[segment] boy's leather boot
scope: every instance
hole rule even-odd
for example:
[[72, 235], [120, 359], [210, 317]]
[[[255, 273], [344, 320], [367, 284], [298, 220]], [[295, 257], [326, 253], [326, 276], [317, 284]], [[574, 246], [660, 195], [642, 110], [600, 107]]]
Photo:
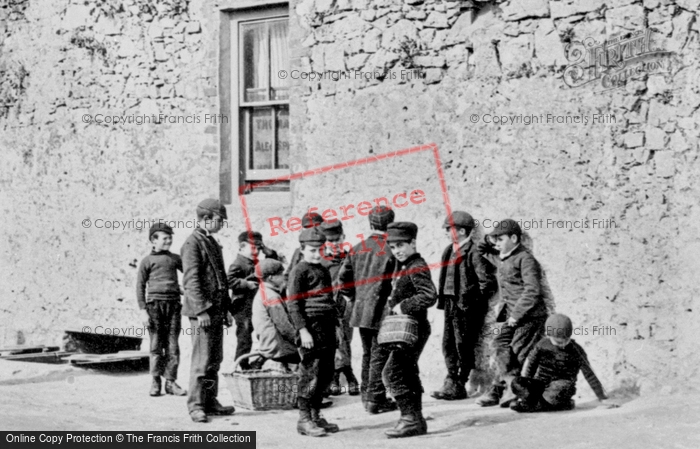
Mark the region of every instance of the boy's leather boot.
[[416, 396], [420, 397], [420, 395], [410, 395], [397, 396], [397, 402], [401, 411], [401, 416], [395, 427], [384, 432], [388, 438], [401, 438], [422, 435], [427, 432], [427, 424], [423, 418], [422, 413], [416, 406]]
[[504, 376], [505, 383], [505, 387], [504, 392], [501, 399], [500, 406], [503, 408], [508, 408], [511, 404], [513, 402], [517, 399], [515, 394], [512, 388], [512, 383], [514, 379], [514, 376]]
[[317, 408], [312, 408], [310, 411], [311, 420], [319, 427], [323, 429], [328, 433], [335, 433], [339, 431], [339, 425], [332, 423], [330, 423], [322, 416]]
[[341, 395], [343, 392], [340, 386], [340, 371], [336, 369], [334, 376], [334, 377], [329, 387], [330, 395], [337, 396], [337, 395]]
[[160, 376], [154, 376], [152, 382], [151, 388], [149, 392], [150, 396], [159, 396], [161, 393], [161, 381]]
[[328, 435], [325, 429], [319, 426], [312, 420], [311, 413], [310, 402], [308, 399], [298, 398], [298, 403], [300, 414], [299, 420], [297, 424], [297, 430], [299, 434], [314, 437], [318, 437]]
[[384, 399], [376, 402], [374, 401], [365, 401], [365, 407], [369, 414], [377, 414], [389, 412], [397, 410], [398, 407], [396, 402], [392, 401], [388, 398], [384, 398]]
[[344, 371], [345, 378], [348, 384], [348, 395], [355, 396], [360, 394], [360, 389], [359, 384], [352, 370], [352, 366], [347, 366]]
[[431, 395], [434, 398], [442, 400], [458, 400], [467, 398], [467, 394], [466, 390], [461, 382], [455, 382], [451, 377], [447, 377], [441, 389], [437, 391], [432, 392]]
[[181, 396], [185, 396], [187, 394], [186, 390], [182, 389], [174, 380], [166, 380], [165, 387], [165, 393], [169, 395]]
[[480, 398], [475, 402], [482, 407], [493, 406], [498, 405], [501, 397], [505, 388], [503, 384], [493, 384], [486, 393], [485, 395]]

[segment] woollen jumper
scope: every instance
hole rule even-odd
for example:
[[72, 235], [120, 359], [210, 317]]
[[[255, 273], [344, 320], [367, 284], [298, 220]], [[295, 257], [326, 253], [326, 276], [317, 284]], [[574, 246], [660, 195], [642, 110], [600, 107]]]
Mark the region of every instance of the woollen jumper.
[[329, 317], [329, 319], [336, 319], [337, 315], [336, 305], [333, 299], [331, 278], [329, 270], [320, 264], [312, 264], [302, 259], [294, 268], [291, 273], [287, 290], [287, 305], [291, 321], [296, 330], [305, 328], [307, 317]]
[[157, 252], [153, 251], [143, 259], [139, 266], [137, 276], [137, 289], [136, 293], [138, 304], [140, 309], [145, 309], [147, 303], [157, 300], [179, 300], [181, 293], [177, 273], [178, 270], [182, 272], [183, 268], [181, 257], [166, 250]]

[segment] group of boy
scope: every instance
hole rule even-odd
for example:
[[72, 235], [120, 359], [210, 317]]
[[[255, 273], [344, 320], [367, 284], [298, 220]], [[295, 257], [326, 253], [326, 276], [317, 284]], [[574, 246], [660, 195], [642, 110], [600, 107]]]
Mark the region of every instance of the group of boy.
[[[175, 382], [178, 361], [179, 303], [178, 269], [183, 270], [184, 297], [182, 312], [191, 322], [193, 344], [188, 403], [191, 420], [206, 423], [208, 415], [232, 414], [235, 409], [218, 403], [218, 370], [223, 357], [223, 327], [236, 323], [236, 359], [251, 351], [253, 331], [258, 337], [258, 351], [267, 359], [298, 365], [298, 433], [318, 437], [339, 431], [338, 426], [325, 420], [320, 413], [324, 394], [339, 392], [341, 373], [345, 376], [351, 395], [359, 392], [351, 366], [350, 342], [353, 328], [358, 328], [363, 348], [360, 392], [366, 411], [371, 414], [400, 410], [401, 416], [395, 427], [385, 432], [391, 439], [425, 434], [428, 426], [422, 414], [422, 387], [418, 370], [419, 358], [431, 332], [426, 310], [436, 303], [444, 312], [445, 326], [442, 347], [448, 374], [442, 388], [431, 395], [440, 400], [464, 399], [477, 391], [474, 385], [466, 388], [476, 369], [475, 352], [491, 297], [498, 292], [497, 331], [491, 348], [496, 367], [496, 379], [477, 403], [482, 406], [503, 405], [520, 412], [571, 408], [577, 374], [581, 369], [601, 401], [606, 396], [589, 363], [583, 349], [571, 339], [572, 322], [562, 314], [548, 317], [541, 290], [542, 270], [533, 255], [521, 244], [522, 232], [515, 220], [504, 220], [481, 242], [474, 241], [475, 220], [466, 212], [455, 211], [442, 224], [451, 243], [443, 252], [438, 290], [432, 283], [428, 265], [416, 250], [417, 225], [407, 222], [394, 222], [394, 210], [378, 206], [368, 215], [372, 235], [348, 251], [342, 250], [344, 237], [340, 221], [326, 222], [317, 214], [305, 215], [297, 249], [286, 272], [276, 253], [264, 247], [260, 233], [246, 231], [239, 236], [239, 254], [226, 274], [221, 247], [212, 235], [219, 231], [227, 216], [224, 204], [210, 198], [197, 205], [198, 226], [182, 246], [181, 259], [168, 251], [173, 230], [160, 224], [149, 232], [154, 251], [140, 264], [138, 302], [147, 312], [151, 330], [152, 395], [160, 395], [160, 376], [166, 378], [166, 394], [187, 395]], [[378, 345], [379, 329], [386, 315], [408, 314], [418, 322], [418, 342], [409, 347]], [[265, 258], [259, 261], [258, 250], [265, 250]], [[243, 369], [254, 367], [241, 362]], [[387, 388], [395, 400], [388, 399]]]

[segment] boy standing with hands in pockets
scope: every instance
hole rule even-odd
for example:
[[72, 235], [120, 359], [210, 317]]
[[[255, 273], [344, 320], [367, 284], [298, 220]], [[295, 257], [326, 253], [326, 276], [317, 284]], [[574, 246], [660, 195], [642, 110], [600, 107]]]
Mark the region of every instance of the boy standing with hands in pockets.
[[213, 237], [222, 227], [227, 215], [225, 207], [217, 199], [206, 199], [197, 206], [198, 226], [187, 239], [181, 250], [184, 271], [183, 280], [185, 295], [182, 314], [189, 317], [193, 343], [189, 395], [187, 403], [191, 419], [195, 422], [208, 422], [207, 414], [216, 415], [229, 415], [235, 412], [234, 407], [223, 407], [217, 399], [218, 391], [218, 373], [223, 356], [223, 327], [230, 324], [228, 313], [231, 302], [221, 246]]

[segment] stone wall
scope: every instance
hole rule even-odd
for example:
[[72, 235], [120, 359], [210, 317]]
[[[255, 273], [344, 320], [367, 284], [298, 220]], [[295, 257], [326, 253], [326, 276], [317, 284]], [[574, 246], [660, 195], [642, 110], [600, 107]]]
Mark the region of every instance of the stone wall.
[[[134, 284], [137, 263], [150, 251], [146, 232], [132, 229], [105, 229], [103, 220], [159, 219], [182, 220], [194, 218], [194, 207], [201, 198], [218, 195], [218, 127], [204, 122], [204, 114], [218, 114], [218, 10], [202, 1], [71, 1], [41, 2], [13, 0], [0, 7], [0, 95], [0, 146], [3, 152], [1, 202], [4, 236], [1, 246], [3, 277], [0, 292], [0, 344], [60, 342], [61, 330], [85, 325], [122, 326], [138, 324], [135, 320]], [[175, 123], [165, 116], [158, 124], [151, 117], [161, 115], [199, 118], [199, 122]], [[178, 250], [189, 230], [178, 230], [173, 248]], [[110, 116], [123, 116], [127, 122], [112, 123]], [[90, 229], [81, 226], [84, 219], [93, 220]]]
[[[575, 337], [582, 343], [607, 386], [652, 389], [658, 385], [697, 384], [699, 359], [692, 349], [698, 330], [698, 288], [690, 279], [700, 267], [698, 257], [698, 139], [700, 131], [700, 99], [697, 1], [557, 1], [539, 0], [494, 2], [395, 0], [307, 0], [294, 2], [302, 44], [294, 65], [299, 71], [326, 74], [321, 80], [297, 79], [298, 94], [293, 135], [301, 160], [329, 162], [356, 158], [431, 142], [438, 144], [453, 208], [470, 210], [480, 221], [512, 217], [536, 225], [529, 232], [534, 242], [534, 252], [545, 268], [559, 311], [569, 314], [584, 335]], [[566, 84], [567, 44], [592, 38], [599, 42], [649, 26], [656, 46], [673, 53], [669, 74], [647, 73], [617, 89], [601, 92], [600, 82], [572, 89]], [[375, 183], [349, 173], [338, 173], [297, 188], [295, 197], [306, 202], [341, 202], [350, 193], [371, 198], [376, 190], [438, 184], [431, 161], [410, 156], [387, 165]], [[432, 197], [423, 207], [398, 211], [399, 218], [419, 222], [419, 249], [429, 261], [437, 261], [445, 240], [439, 227], [445, 212], [439, 197]], [[445, 374], [440, 362], [441, 313], [432, 314], [434, 332], [423, 365], [427, 376]], [[557, 123], [556, 117], [581, 117], [581, 123]], [[495, 124], [492, 116], [515, 117], [514, 122]], [[570, 220], [563, 229], [546, 220]], [[615, 228], [592, 220], [613, 219]], [[537, 124], [523, 118], [542, 115]], [[586, 219], [589, 228], [574, 227]], [[419, 77], [400, 76], [417, 72]]]
[[[535, 253], [545, 268], [559, 310], [572, 316], [577, 327], [612, 326], [617, 334], [579, 336], [606, 385], [649, 388], [697, 383], [698, 355], [692, 350], [698, 330], [698, 287], [691, 282], [698, 269], [698, 147], [700, 92], [698, 77], [698, 1], [514, 0], [509, 2], [390, 0], [303, 0], [290, 4], [290, 43], [293, 70], [350, 75], [311, 81], [296, 78], [291, 103], [291, 145], [294, 172], [429, 143], [437, 144], [452, 207], [471, 211], [481, 221], [509, 216], [528, 221], [613, 219], [618, 228], [530, 228]], [[220, 3], [206, 0], [56, 1], [9, 0], [0, 7], [0, 142], [3, 153], [0, 196], [6, 235], [0, 247], [4, 275], [0, 285], [0, 344], [55, 343], [64, 329], [88, 325], [131, 326], [138, 323], [133, 293], [137, 262], [150, 250], [145, 231], [95, 228], [96, 220], [191, 219], [200, 198], [219, 195], [219, 126], [204, 122], [204, 115], [219, 113], [218, 63]], [[419, 223], [419, 251], [434, 263], [446, 241], [440, 226], [446, 212], [433, 153], [421, 152], [293, 181], [291, 195], [251, 195], [253, 226], [265, 230], [265, 217], [300, 215], [309, 207], [332, 208], [405, 191], [423, 190], [427, 201], [398, 210], [398, 218]], [[571, 88], [566, 83], [567, 43], [593, 38], [599, 42], [618, 32], [641, 30], [648, 25], [660, 47], [674, 53], [671, 75], [651, 73], [618, 89], [597, 93], [593, 85]], [[444, 373], [439, 347], [442, 314], [432, 311], [433, 334], [422, 364], [427, 379], [438, 381]], [[232, 261], [235, 235], [242, 229], [240, 205], [233, 203], [231, 226], [222, 233], [227, 261]], [[199, 116], [199, 123], [136, 123], [137, 115]], [[523, 116], [589, 117], [587, 123], [523, 123]], [[368, 231], [365, 218], [345, 221], [346, 235], [354, 243]], [[289, 256], [297, 235], [268, 239], [269, 245]], [[94, 123], [97, 114], [133, 117], [125, 123]], [[485, 123], [487, 116], [522, 117], [518, 123]], [[189, 229], [177, 229], [173, 249], [179, 249]], [[607, 121], [593, 123], [592, 114], [609, 114]]]

